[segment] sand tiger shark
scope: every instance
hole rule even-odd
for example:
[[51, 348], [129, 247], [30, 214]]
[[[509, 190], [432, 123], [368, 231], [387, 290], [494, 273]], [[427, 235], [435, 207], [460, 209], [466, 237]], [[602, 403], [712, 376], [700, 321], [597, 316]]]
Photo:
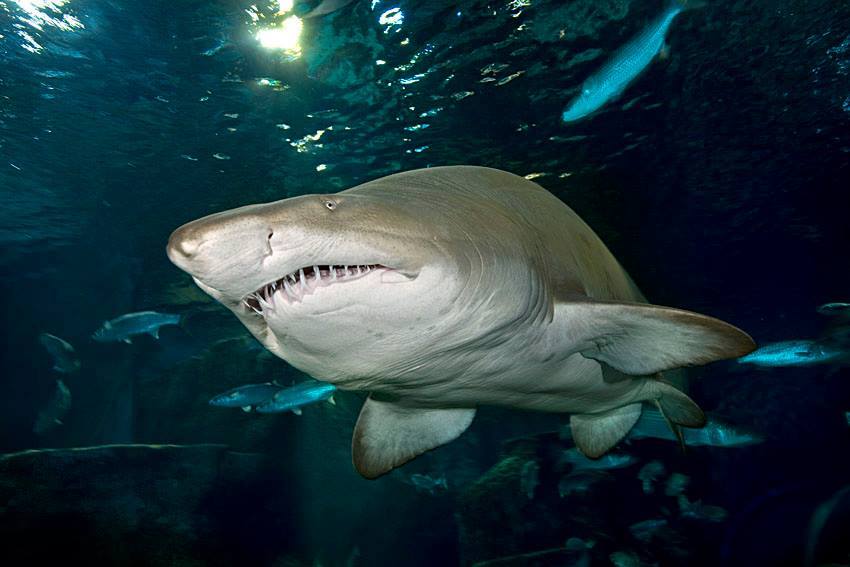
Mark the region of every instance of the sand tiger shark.
[[706, 417], [697, 404], [659, 375], [668, 370], [742, 356], [756, 347], [748, 335], [728, 323], [697, 313], [650, 304], [596, 234], [569, 207], [539, 185], [508, 172], [476, 166], [449, 166], [401, 172], [333, 194], [312, 194], [220, 212], [186, 224], [172, 233], [166, 250], [171, 261], [191, 275], [199, 287], [230, 310], [266, 348], [308, 375], [342, 389], [369, 392], [354, 429], [352, 446], [353, 466], [365, 478], [376, 478], [427, 451], [454, 440], [468, 428], [480, 404], [569, 413], [572, 437], [583, 454], [599, 458], [626, 435], [641, 415], [643, 402], [654, 403], [673, 427], [702, 427]]

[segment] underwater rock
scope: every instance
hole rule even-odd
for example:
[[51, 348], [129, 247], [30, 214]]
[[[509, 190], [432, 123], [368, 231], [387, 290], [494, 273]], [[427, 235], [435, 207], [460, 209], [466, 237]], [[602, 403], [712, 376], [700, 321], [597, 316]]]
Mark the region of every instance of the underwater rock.
[[[456, 518], [459, 530], [461, 564], [512, 565], [551, 565], [564, 564], [565, 556], [557, 550], [570, 536], [583, 537], [593, 533], [603, 533], [609, 511], [614, 509], [610, 491], [594, 489], [585, 494], [562, 498], [558, 494], [559, 473], [557, 469], [558, 443], [556, 433], [548, 433], [537, 436], [512, 440], [505, 444], [505, 451], [500, 461], [462, 492], [458, 499]], [[538, 480], [533, 499], [529, 499], [526, 488], [529, 463], [536, 463]], [[609, 487], [612, 479], [600, 482], [598, 486]]]
[[[462, 565], [572, 565], [611, 564], [611, 555], [623, 564], [634, 561], [644, 564], [678, 565], [691, 564], [716, 564], [719, 538], [728, 522], [726, 511], [713, 504], [721, 502], [709, 492], [711, 468], [706, 464], [713, 448], [693, 447], [684, 455], [675, 444], [649, 439], [629, 444], [628, 450], [636, 455], [628, 466], [600, 471], [585, 471], [561, 459], [570, 444], [552, 431], [505, 441], [500, 461], [459, 494], [456, 516], [459, 532], [460, 561]], [[656, 490], [645, 491], [646, 468], [657, 469], [662, 464], [665, 472], [653, 480]], [[539, 481], [530, 500], [526, 491], [528, 473], [533, 467], [537, 472]], [[565, 542], [576, 539], [594, 544], [566, 555]], [[682, 504], [688, 504], [686, 513], [679, 511]], [[680, 502], [682, 494], [687, 494], [688, 502]], [[590, 479], [579, 478], [589, 474], [597, 475]]]
[[279, 535], [288, 531], [284, 514], [289, 513], [291, 483], [280, 482], [286, 472], [262, 455], [229, 451], [224, 445], [111, 445], [87, 448], [32, 450], [0, 456], [0, 538], [4, 541], [31, 541], [34, 535], [50, 545], [9, 545], [3, 555], [19, 562], [60, 558], [65, 562], [77, 559], [89, 564], [224, 564], [247, 559], [268, 563], [284, 554], [287, 542]]

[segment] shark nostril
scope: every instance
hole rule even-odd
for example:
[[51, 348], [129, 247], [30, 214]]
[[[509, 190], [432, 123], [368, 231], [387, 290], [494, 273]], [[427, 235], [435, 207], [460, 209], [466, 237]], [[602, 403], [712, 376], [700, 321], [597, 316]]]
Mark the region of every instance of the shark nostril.
[[274, 251], [273, 247], [272, 246], [272, 239], [274, 235], [274, 233], [273, 229], [269, 228], [268, 230], [267, 241], [267, 255], [269, 256], [273, 255]]
[[167, 247], [167, 254], [172, 261], [176, 263], [190, 259], [197, 253], [201, 243], [201, 239], [186, 238], [183, 234], [175, 233], [170, 237]]
[[186, 257], [190, 257], [195, 254], [199, 246], [199, 242], [191, 240], [181, 240], [176, 243], [175, 248], [177, 252]]

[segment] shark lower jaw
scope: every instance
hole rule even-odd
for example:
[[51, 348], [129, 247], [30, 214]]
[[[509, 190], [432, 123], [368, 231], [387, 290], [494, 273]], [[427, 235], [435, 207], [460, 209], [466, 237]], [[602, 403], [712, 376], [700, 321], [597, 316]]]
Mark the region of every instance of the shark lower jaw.
[[324, 289], [339, 286], [344, 286], [365, 278], [374, 278], [376, 285], [406, 281], [412, 279], [398, 271], [380, 264], [362, 264], [360, 265], [317, 265], [304, 267], [265, 285], [244, 297], [240, 302], [241, 306], [264, 319], [275, 312], [303, 303], [305, 299], [316, 294], [322, 293]]

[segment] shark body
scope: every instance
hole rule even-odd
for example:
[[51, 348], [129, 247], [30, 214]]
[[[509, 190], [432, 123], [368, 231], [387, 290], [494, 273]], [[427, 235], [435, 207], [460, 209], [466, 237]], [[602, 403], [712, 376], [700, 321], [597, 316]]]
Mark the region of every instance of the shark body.
[[168, 256], [206, 292], [231, 310], [267, 349], [309, 375], [343, 389], [369, 392], [353, 434], [354, 467], [366, 478], [376, 478], [424, 452], [457, 438], [471, 423], [478, 405], [495, 405], [571, 414], [572, 434], [578, 448], [587, 456], [598, 458], [625, 436], [640, 416], [643, 402], [654, 402], [672, 424], [700, 428], [706, 416], [691, 399], [658, 376], [661, 371], [741, 356], [755, 348], [750, 337], [730, 324], [696, 313], [650, 305], [605, 245], [569, 207], [535, 183], [503, 171], [475, 166], [450, 166], [398, 173], [334, 194], [301, 196], [266, 204], [252, 205], [204, 217], [175, 230], [168, 243]]

